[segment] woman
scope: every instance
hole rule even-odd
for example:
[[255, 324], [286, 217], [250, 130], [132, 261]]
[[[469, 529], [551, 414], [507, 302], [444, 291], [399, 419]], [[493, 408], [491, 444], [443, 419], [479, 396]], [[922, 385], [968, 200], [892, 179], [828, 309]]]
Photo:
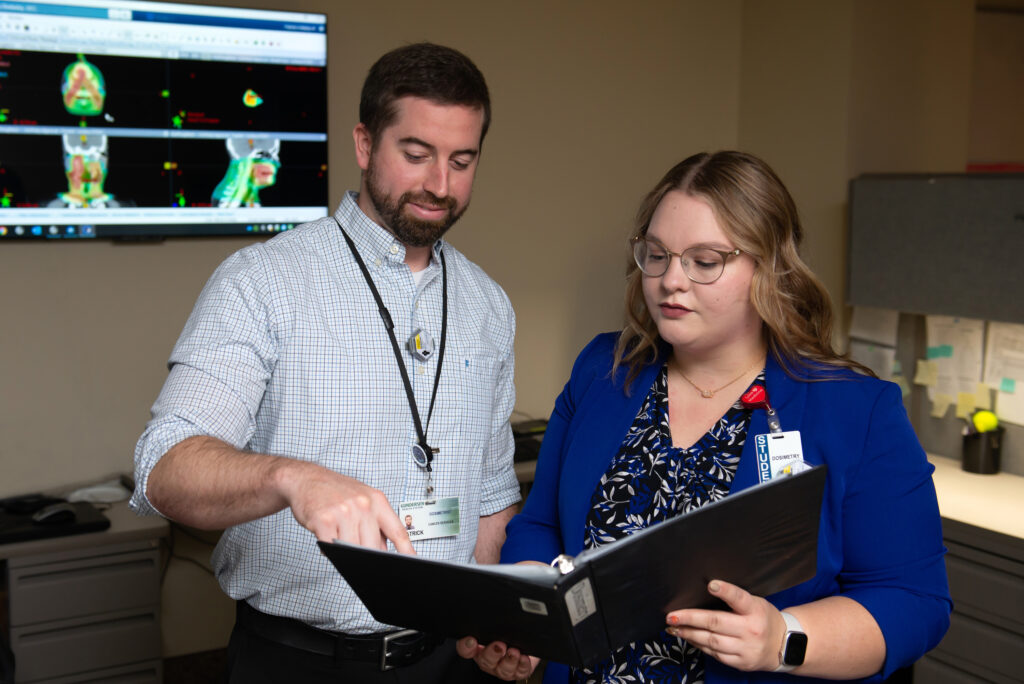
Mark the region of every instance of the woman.
[[[797, 254], [801, 230], [794, 202], [780, 180], [763, 161], [747, 154], [729, 151], [691, 156], [668, 172], [640, 208], [627, 289], [626, 326], [621, 333], [600, 335], [583, 350], [556, 405], [543, 442], [533, 487], [523, 510], [508, 526], [502, 562], [543, 561], [616, 540], [639, 525], [651, 525], [758, 483], [753, 436], [769, 432], [768, 411], [747, 392], [755, 385], [764, 389], [784, 431], [800, 431], [804, 462], [829, 465], [821, 514], [816, 577], [791, 589], [763, 598], [723, 581], [711, 580], [707, 589], [730, 610], [678, 610], [666, 615], [666, 631], [619, 650], [591, 669], [571, 670], [549, 663], [544, 681], [603, 681], [707, 682], [774, 681], [790, 674], [810, 678], [878, 681], [922, 656], [947, 630], [950, 607], [939, 518], [930, 467], [906, 417], [899, 389], [831, 350], [832, 316], [827, 293]], [[460, 650], [490, 672], [506, 679], [526, 676], [535, 661], [501, 644], [479, 645], [470, 639], [460, 642]]]

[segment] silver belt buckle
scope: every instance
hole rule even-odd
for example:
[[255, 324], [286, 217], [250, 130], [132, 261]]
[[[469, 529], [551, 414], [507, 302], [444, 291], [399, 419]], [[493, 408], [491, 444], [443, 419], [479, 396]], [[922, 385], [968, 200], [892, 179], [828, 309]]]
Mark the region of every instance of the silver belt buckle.
[[382, 643], [380, 665], [380, 670], [383, 671], [393, 670], [395, 666], [388, 664], [388, 659], [390, 655], [389, 648], [391, 641], [420, 633], [416, 630], [410, 629], [402, 630], [386, 635], [382, 639]]

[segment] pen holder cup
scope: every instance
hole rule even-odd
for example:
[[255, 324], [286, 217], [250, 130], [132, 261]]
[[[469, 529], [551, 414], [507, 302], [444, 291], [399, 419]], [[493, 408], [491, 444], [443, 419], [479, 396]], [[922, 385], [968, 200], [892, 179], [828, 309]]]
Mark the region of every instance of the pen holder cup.
[[1004, 428], [998, 427], [994, 430], [963, 435], [962, 470], [973, 473], [984, 474], [994, 474], [1000, 471], [1000, 457]]

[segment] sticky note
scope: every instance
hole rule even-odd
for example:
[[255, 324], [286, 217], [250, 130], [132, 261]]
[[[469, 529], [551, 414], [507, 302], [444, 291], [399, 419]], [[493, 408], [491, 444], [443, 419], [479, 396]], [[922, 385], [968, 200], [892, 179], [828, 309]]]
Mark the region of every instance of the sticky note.
[[987, 410], [991, 410], [991, 394], [990, 389], [986, 383], [978, 382], [974, 393], [975, 399], [975, 408]]
[[931, 346], [927, 348], [926, 355], [928, 359], [945, 358], [952, 358], [953, 354], [953, 346], [949, 344], [945, 344], [943, 345]]
[[1015, 379], [1011, 378], [1007, 378], [1003, 377], [1001, 381], [999, 391], [1004, 393], [1011, 394], [1015, 394]]
[[911, 391], [911, 388], [907, 381], [905, 377], [901, 375], [896, 375], [892, 379], [899, 387], [903, 396], [905, 397], [909, 395]]
[[938, 381], [938, 367], [934, 361], [918, 359], [917, 362], [914, 384], [929, 386], [935, 386]]
[[975, 408], [975, 395], [972, 393], [958, 392], [957, 397], [956, 411], [955, 413], [956, 417], [965, 419], [969, 417]]
[[894, 359], [892, 363], [892, 371], [894, 376], [902, 374], [902, 365], [899, 359]]
[[931, 417], [943, 418], [953, 401], [951, 396], [943, 394], [936, 394], [932, 406]]

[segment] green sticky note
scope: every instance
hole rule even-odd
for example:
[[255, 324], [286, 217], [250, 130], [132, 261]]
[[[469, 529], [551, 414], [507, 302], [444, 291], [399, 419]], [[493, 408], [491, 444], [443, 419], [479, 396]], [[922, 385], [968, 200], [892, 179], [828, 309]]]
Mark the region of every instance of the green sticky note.
[[1003, 377], [1001, 381], [999, 390], [1004, 393], [1011, 394], [1015, 394], [1015, 379], [1011, 378], [1007, 378]]
[[943, 345], [931, 346], [927, 348], [926, 355], [927, 359], [946, 358], [952, 358], [953, 354], [953, 346], [949, 344], [945, 344]]

